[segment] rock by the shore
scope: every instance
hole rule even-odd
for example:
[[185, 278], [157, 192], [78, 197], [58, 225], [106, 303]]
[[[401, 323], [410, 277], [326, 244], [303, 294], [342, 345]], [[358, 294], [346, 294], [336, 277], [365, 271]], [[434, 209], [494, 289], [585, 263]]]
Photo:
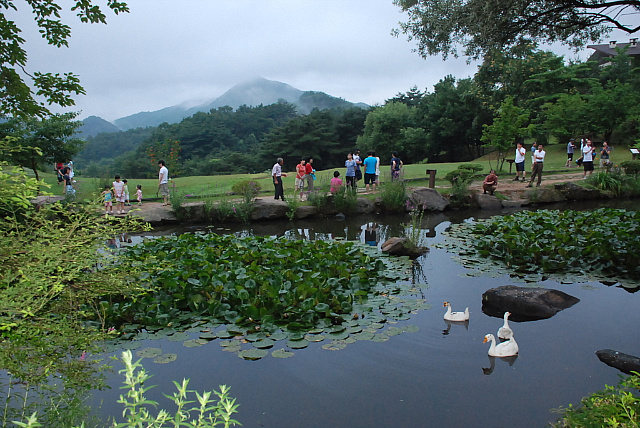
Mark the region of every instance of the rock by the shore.
[[149, 203], [143, 205], [144, 208], [140, 210], [133, 207], [128, 213], [130, 216], [139, 217], [143, 220], [153, 225], [172, 223], [178, 222], [178, 219], [170, 207], [162, 205], [158, 203]]
[[598, 189], [586, 188], [571, 182], [566, 182], [564, 183], [558, 183], [554, 185], [554, 188], [562, 193], [567, 200], [590, 200], [601, 199], [603, 196], [602, 192]]
[[288, 210], [288, 205], [283, 201], [270, 198], [260, 198], [255, 200], [253, 210], [251, 214], [251, 220], [257, 221], [262, 220], [275, 219], [285, 217]]
[[391, 237], [381, 245], [381, 250], [386, 253], [397, 256], [407, 256], [411, 258], [416, 258], [425, 253], [428, 252], [428, 248], [424, 247], [415, 247], [408, 245], [407, 238]]
[[619, 370], [624, 373], [629, 374], [633, 371], [640, 373], [640, 358], [634, 356], [610, 349], [605, 349], [603, 350], [596, 351], [596, 354], [600, 360], [606, 364]]
[[525, 321], [550, 318], [561, 310], [568, 308], [579, 302], [579, 299], [558, 290], [542, 288], [528, 288], [511, 285], [488, 289], [482, 296], [482, 300], [483, 304], [482, 309], [485, 314], [497, 317], [502, 317], [505, 311], [509, 311], [513, 315], [509, 318], [515, 321]]
[[497, 197], [493, 195], [481, 193], [476, 193], [474, 197], [475, 201], [482, 210], [499, 210], [503, 208], [501, 201]]
[[449, 204], [449, 201], [434, 189], [424, 187], [422, 188], [417, 188], [412, 191], [409, 196], [409, 200], [413, 206], [429, 211], [444, 211]]

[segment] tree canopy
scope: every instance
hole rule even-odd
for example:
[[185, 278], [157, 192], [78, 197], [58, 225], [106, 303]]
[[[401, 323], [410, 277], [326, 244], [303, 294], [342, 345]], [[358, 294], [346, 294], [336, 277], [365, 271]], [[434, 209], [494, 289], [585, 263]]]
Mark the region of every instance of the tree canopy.
[[[70, 72], [62, 74], [28, 70], [27, 61], [27, 52], [24, 47], [26, 40], [19, 35], [22, 31], [15, 22], [7, 18], [5, 11], [19, 11], [15, 1], [9, 0], [0, 0], [0, 115], [17, 116], [45, 116], [50, 113], [45, 104], [56, 104], [63, 107], [68, 107], [75, 104], [72, 96], [85, 93], [77, 76]], [[30, 7], [41, 34], [47, 43], [56, 47], [68, 46], [68, 40], [71, 34], [70, 26], [62, 22], [60, 12], [63, 8], [52, 0], [24, 2]], [[70, 10], [78, 16], [81, 22], [90, 23], [106, 23], [106, 16], [93, 0], [76, 0]], [[127, 4], [116, 0], [107, 0], [107, 7], [115, 13], [128, 12]]]
[[464, 48], [462, 54], [474, 58], [479, 58], [492, 51], [525, 44], [559, 42], [575, 47], [582, 47], [589, 41], [598, 41], [614, 28], [630, 33], [639, 32], [640, 1], [636, 0], [501, 0], [393, 0], [395, 4], [408, 14], [407, 22], [400, 22], [400, 28], [393, 31], [397, 35], [403, 33], [418, 44], [417, 51], [423, 57], [439, 54], [446, 58], [450, 55], [459, 56], [458, 47]]

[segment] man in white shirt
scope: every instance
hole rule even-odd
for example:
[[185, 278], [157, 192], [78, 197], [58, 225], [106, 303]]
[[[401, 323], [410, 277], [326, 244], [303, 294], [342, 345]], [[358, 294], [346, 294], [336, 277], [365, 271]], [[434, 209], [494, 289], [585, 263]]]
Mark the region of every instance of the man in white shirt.
[[519, 181], [520, 176], [522, 173], [522, 181], [525, 181], [526, 177], [525, 166], [525, 160], [526, 150], [523, 146], [521, 142], [518, 142], [517, 145], [515, 157], [516, 172], [517, 174], [513, 181]]
[[590, 139], [587, 139], [585, 144], [582, 150], [583, 156], [583, 166], [584, 170], [583, 179], [586, 179], [587, 173], [588, 171], [590, 176], [594, 171], [593, 158], [593, 154], [595, 150]]
[[286, 176], [287, 175], [282, 173], [282, 168], [283, 160], [282, 158], [278, 158], [272, 169], [272, 176], [275, 189], [275, 195], [274, 199], [278, 199], [281, 198], [284, 202], [285, 200], [282, 180], [282, 176]]
[[543, 167], [544, 159], [546, 155], [543, 144], [539, 144], [538, 149], [534, 152], [533, 157], [534, 161], [533, 170], [532, 174], [531, 179], [527, 187], [532, 187], [533, 182], [537, 174], [538, 179], [536, 186], [539, 187], [541, 183]]
[[168, 176], [168, 170], [164, 160], [159, 160], [158, 165], [160, 166], [159, 175], [159, 190], [163, 198], [163, 206], [169, 205], [169, 199]]

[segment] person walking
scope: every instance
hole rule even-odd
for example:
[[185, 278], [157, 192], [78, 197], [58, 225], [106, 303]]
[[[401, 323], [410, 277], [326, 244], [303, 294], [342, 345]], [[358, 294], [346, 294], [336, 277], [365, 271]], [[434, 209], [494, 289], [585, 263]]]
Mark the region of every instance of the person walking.
[[540, 144], [535, 152], [533, 157], [535, 161], [533, 166], [533, 170], [532, 174], [531, 179], [527, 187], [532, 187], [532, 184], [537, 174], [537, 182], [536, 186], [539, 187], [541, 183], [542, 177], [543, 165], [546, 154], [544, 150], [544, 145]]
[[123, 179], [124, 186], [124, 190], [125, 202], [124, 201], [125, 206], [131, 206], [130, 199], [130, 195], [128, 185], [128, 181], [127, 179]]
[[125, 214], [124, 202], [125, 204], [125, 194], [124, 187], [125, 189], [125, 184], [121, 179], [119, 175], [115, 175], [115, 180], [112, 184], [112, 186], [114, 193], [116, 205], [116, 214]]
[[513, 181], [519, 181], [521, 173], [522, 175], [522, 181], [524, 182], [526, 178], [525, 165], [525, 161], [526, 151], [521, 142], [518, 142], [517, 144], [515, 156], [516, 174], [517, 174]]
[[[296, 165], [296, 170], [295, 187], [296, 191], [299, 191], [299, 195], [301, 202], [303, 198], [304, 188], [304, 177], [306, 173], [306, 169], [305, 166], [306, 162], [304, 158]], [[294, 197], [295, 199], [295, 192]]]
[[530, 147], [532, 162], [532, 173], [534, 169], [536, 161], [535, 158], [535, 153], [537, 149], [537, 143], [534, 141], [532, 144], [531, 149]]
[[375, 184], [379, 187], [380, 185], [380, 158], [376, 156], [375, 151], [371, 151], [373, 156], [376, 160]]
[[163, 202], [162, 206], [166, 206], [169, 205], [169, 199], [168, 176], [168, 170], [164, 160], [159, 160], [158, 165], [160, 166], [159, 173], [159, 183], [158, 187], [162, 197], [163, 197]]
[[313, 159], [312, 157], [308, 157], [306, 160], [305, 169], [305, 174], [304, 178], [307, 184], [307, 192], [309, 193], [313, 192], [314, 188], [314, 184], [313, 179], [314, 178]]
[[278, 158], [272, 169], [272, 174], [275, 191], [275, 195], [274, 199], [278, 200], [280, 197], [282, 201], [285, 201], [283, 186], [282, 180], [282, 176], [287, 176], [282, 171], [283, 158]]
[[136, 194], [139, 207], [140, 206], [142, 205], [142, 200], [143, 196], [142, 191], [142, 187], [139, 183], [136, 187], [137, 187]]
[[567, 145], [567, 161], [565, 165], [565, 167], [567, 167], [571, 168], [572, 166], [573, 156], [574, 150], [576, 147], [574, 143], [575, 141], [574, 137], [573, 139], [572, 137]]
[[391, 165], [391, 179], [394, 180], [399, 178], [400, 176], [400, 172], [403, 165], [403, 164], [402, 160], [398, 157], [398, 155], [397, 151], [393, 151], [395, 152], [392, 152]]

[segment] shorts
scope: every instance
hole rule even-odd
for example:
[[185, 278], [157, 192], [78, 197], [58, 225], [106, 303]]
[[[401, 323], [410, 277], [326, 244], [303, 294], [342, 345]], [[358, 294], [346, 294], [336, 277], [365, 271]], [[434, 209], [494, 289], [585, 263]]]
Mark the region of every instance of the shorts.
[[375, 173], [371, 174], [365, 173], [364, 176], [364, 181], [365, 185], [368, 184], [374, 184], [376, 178]]
[[170, 195], [168, 185], [168, 183], [161, 183], [159, 187], [160, 193], [164, 198], [164, 196], [168, 196]]
[[296, 177], [295, 180], [295, 187], [299, 189], [302, 189], [304, 186], [304, 180], [301, 178]]
[[346, 176], [346, 183], [348, 186], [355, 187], [356, 183], [355, 176]]
[[104, 204], [105, 207], [112, 207], [112, 201], [105, 201]]
[[573, 158], [573, 153], [567, 153], [567, 159], [571, 161]]
[[583, 161], [584, 172], [585, 171], [593, 171], [594, 169], [593, 161]]
[[120, 196], [115, 196], [115, 201], [119, 203], [121, 203], [125, 202], [125, 195], [123, 194]]
[[516, 169], [516, 171], [524, 171], [525, 169], [525, 161], [519, 163], [515, 163]]

